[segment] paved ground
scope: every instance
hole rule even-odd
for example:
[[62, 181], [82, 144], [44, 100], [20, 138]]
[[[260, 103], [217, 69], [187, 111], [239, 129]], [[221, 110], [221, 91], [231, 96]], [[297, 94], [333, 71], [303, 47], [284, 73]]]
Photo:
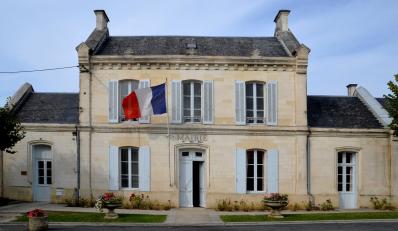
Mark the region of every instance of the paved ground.
[[[304, 223], [271, 224], [253, 225], [249, 224], [243, 225], [230, 225], [194, 226], [169, 226], [165, 225], [147, 226], [148, 225], [143, 226], [113, 225], [115, 226], [103, 225], [88, 226], [84, 225], [59, 225], [50, 224], [50, 230], [71, 230], [75, 231], [84, 230], [120, 230], [151, 231], [163, 230], [166, 231], [174, 230], [181, 231], [200, 231], [204, 230], [215, 231], [221, 230], [238, 231], [294, 231], [298, 230], [315, 231], [375, 231], [373, 230], [382, 231], [394, 231], [398, 230], [398, 221], [390, 222], [373, 222], [341, 222], [333, 223], [329, 222], [311, 223], [312, 224]], [[0, 224], [0, 230], [14, 231], [15, 230], [26, 230], [27, 226], [18, 224]]]
[[179, 209], [172, 209], [169, 214], [165, 223], [168, 224], [184, 225], [201, 224], [223, 224], [223, 223], [219, 217], [219, 215], [215, 211], [211, 209], [199, 208], [183, 208]]

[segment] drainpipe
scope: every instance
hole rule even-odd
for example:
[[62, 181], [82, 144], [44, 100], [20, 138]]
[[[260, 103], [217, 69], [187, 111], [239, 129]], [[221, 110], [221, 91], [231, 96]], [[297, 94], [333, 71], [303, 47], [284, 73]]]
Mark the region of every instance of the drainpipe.
[[91, 60], [91, 56], [89, 59], [89, 103], [89, 127], [90, 125], [89, 132], [89, 179], [90, 197], [90, 201], [94, 200], [93, 199], [92, 182], [92, 129], [93, 131], [92, 126], [92, 74], [91, 69], [92, 71]]
[[76, 162], [77, 180], [77, 184], [76, 199], [77, 203], [80, 203], [80, 131], [78, 126], [77, 124], [75, 128], [76, 136], [76, 147], [77, 153], [76, 158]]
[[309, 202], [310, 200], [311, 204], [314, 204], [314, 198], [311, 192], [311, 150], [311, 143], [310, 138], [311, 134], [310, 127], [308, 129], [307, 139], [306, 144], [307, 142], [307, 153], [306, 157], [307, 171], [307, 193], [309, 197]]

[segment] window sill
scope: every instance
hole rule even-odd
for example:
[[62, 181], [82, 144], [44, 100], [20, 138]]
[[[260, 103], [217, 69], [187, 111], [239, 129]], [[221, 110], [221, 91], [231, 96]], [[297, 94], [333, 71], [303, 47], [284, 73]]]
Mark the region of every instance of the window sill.
[[246, 194], [264, 194], [267, 192], [265, 191], [246, 191]]
[[121, 188], [118, 190], [125, 191], [138, 191], [141, 189], [137, 188]]

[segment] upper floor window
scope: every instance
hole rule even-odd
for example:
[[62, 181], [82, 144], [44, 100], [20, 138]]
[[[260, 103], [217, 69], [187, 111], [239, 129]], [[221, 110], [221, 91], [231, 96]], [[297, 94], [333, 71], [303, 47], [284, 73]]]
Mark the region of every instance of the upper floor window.
[[258, 82], [249, 82], [247, 83], [246, 84], [246, 122], [255, 124], [260, 123], [265, 123], [264, 112], [264, 83]]
[[269, 81], [265, 83], [256, 81], [251, 81], [247, 82], [239, 80], [235, 81], [235, 118], [236, 124], [240, 125], [251, 124], [258, 124], [277, 125], [278, 104], [277, 100], [278, 94], [276, 81]]
[[118, 106], [119, 112], [118, 110], [120, 121], [125, 121], [124, 112], [123, 108], [121, 105], [123, 101], [123, 99], [133, 91], [136, 91], [134, 90], [138, 89], [139, 81], [135, 80], [123, 80], [119, 81], [119, 93], [118, 102], [119, 108]]
[[[109, 81], [108, 92], [109, 92], [109, 96], [108, 100], [109, 104], [108, 113], [108, 118], [109, 122], [116, 123], [120, 122], [125, 121], [123, 108], [122, 105], [123, 99], [133, 91], [137, 90], [139, 88], [150, 87], [150, 80], [138, 80], [126, 79], [124, 80], [113, 80]], [[140, 123], [149, 123], [150, 121], [149, 115], [148, 117], [143, 117], [139, 119]]]
[[183, 82], [183, 121], [186, 122], [201, 122], [202, 118], [201, 108], [202, 104], [202, 91], [201, 82], [197, 81], [185, 81], [187, 82]]
[[183, 81], [177, 80], [173, 80], [171, 83], [171, 111], [171, 123], [197, 122], [195, 123], [201, 122], [204, 124], [214, 124], [214, 113], [213, 80], [196, 81], [198, 80], [187, 80]]

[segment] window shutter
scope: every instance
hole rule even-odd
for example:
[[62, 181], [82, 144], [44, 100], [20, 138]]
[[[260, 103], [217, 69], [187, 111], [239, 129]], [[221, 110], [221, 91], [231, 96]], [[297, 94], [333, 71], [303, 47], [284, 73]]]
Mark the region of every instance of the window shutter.
[[236, 151], [236, 167], [235, 171], [236, 179], [236, 192], [242, 194], [246, 193], [246, 150], [244, 149], [237, 148]]
[[108, 121], [112, 123], [118, 123], [118, 114], [119, 109], [118, 94], [118, 81], [112, 80], [110, 80], [108, 86], [108, 91], [109, 95], [108, 102], [109, 106], [108, 117]]
[[[139, 87], [137, 88], [146, 88], [150, 87], [150, 80], [140, 80], [139, 83]], [[146, 117], [141, 117], [139, 120], [140, 123], [150, 123], [150, 116], [144, 116]]]
[[204, 98], [203, 117], [203, 124], [213, 124], [214, 122], [214, 96], [213, 98], [214, 91], [213, 84], [213, 80], [207, 80], [203, 82], [204, 94]]
[[243, 81], [237, 80], [235, 83], [235, 107], [236, 113], [235, 118], [237, 126], [238, 125], [245, 125], [246, 123], [246, 116], [245, 99], [246, 95], [245, 94], [245, 82]]
[[278, 191], [279, 177], [279, 173], [278, 168], [279, 170], [279, 165], [278, 150], [268, 150], [267, 155], [267, 173], [268, 181], [267, 179], [268, 185], [268, 193], [277, 193]]
[[109, 148], [109, 190], [119, 190], [119, 151], [118, 147], [110, 145]]
[[172, 83], [172, 123], [182, 123], [182, 97], [181, 92], [182, 94], [181, 85], [181, 81], [177, 80], [173, 80]]
[[138, 156], [139, 162], [139, 185], [140, 191], [150, 191], [150, 170], [151, 172], [150, 163], [150, 150], [148, 146], [144, 146], [139, 148], [139, 158]]
[[277, 125], [277, 114], [278, 102], [277, 98], [278, 94], [277, 89], [277, 81], [271, 81], [266, 84], [267, 88], [267, 124], [270, 125]]

